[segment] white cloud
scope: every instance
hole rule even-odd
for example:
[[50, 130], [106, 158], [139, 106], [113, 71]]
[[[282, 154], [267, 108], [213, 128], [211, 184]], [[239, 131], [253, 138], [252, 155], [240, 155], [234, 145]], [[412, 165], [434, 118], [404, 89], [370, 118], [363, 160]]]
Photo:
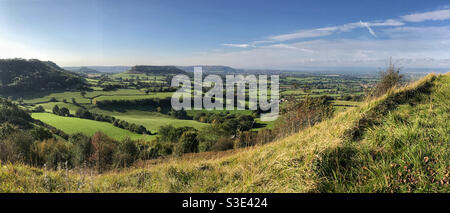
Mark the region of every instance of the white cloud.
[[377, 37], [375, 33], [371, 27], [370, 27], [369, 23], [360, 21], [360, 24], [368, 29], [369, 32], [372, 36]]
[[[419, 13], [402, 16], [398, 19], [379, 20], [367, 22], [360, 21], [342, 25], [301, 30], [293, 33], [282, 34], [270, 36], [263, 40], [253, 41], [240, 47], [245, 48], [253, 44], [251, 49], [230, 52], [216, 53], [209, 54], [201, 58], [191, 58], [187, 60], [198, 61], [213, 64], [225, 64], [238, 67], [251, 68], [282, 68], [289, 69], [299, 67], [319, 66], [328, 67], [356, 67], [361, 66], [374, 67], [382, 67], [386, 65], [386, 61], [391, 57], [398, 60], [403, 67], [418, 67], [441, 68], [450, 67], [450, 32], [450, 26], [417, 27], [405, 26], [405, 23], [429, 20], [445, 20], [450, 19], [450, 9], [424, 13]], [[339, 33], [347, 32], [364, 27], [374, 38], [379, 36], [383, 39], [373, 39], [359, 38], [349, 39], [325, 38], [328, 36]], [[312, 40], [300, 41], [307, 38]]]
[[313, 50], [302, 48], [297, 47], [295, 46], [282, 43], [278, 44], [276, 44], [264, 46], [260, 47], [262, 48], [267, 48], [280, 49], [295, 50], [307, 52], [313, 52]]
[[445, 9], [447, 10], [439, 10], [428, 12], [420, 13], [416, 13], [408, 15], [402, 16], [403, 20], [410, 22], [420, 22], [432, 20], [430, 21], [436, 21], [449, 20], [450, 18], [450, 9]]
[[392, 19], [389, 19], [384, 21], [379, 21], [368, 23], [372, 26], [380, 27], [389, 26], [403, 26], [404, 24], [403, 22], [396, 20]]
[[405, 23], [397, 20], [389, 19], [384, 21], [364, 22], [360, 22], [350, 23], [338, 26], [327, 27], [312, 29], [302, 30], [294, 33], [284, 34], [268, 37], [268, 40], [262, 41], [257, 41], [257, 43], [266, 43], [284, 41], [292, 40], [296, 39], [313, 38], [322, 37], [330, 35], [334, 33], [347, 32], [357, 28], [365, 27], [368, 28], [370, 33], [375, 36], [374, 32], [370, 26], [375, 27], [401, 26]]
[[407, 39], [405, 40], [414, 39], [438, 40], [445, 40], [449, 39], [450, 31], [450, 26], [442, 26], [436, 27], [438, 26], [426, 27], [408, 27], [404, 26], [406, 27], [398, 27], [387, 29], [385, 29], [381, 32], [383, 33], [387, 36], [394, 39]]
[[[290, 43], [280, 43], [238, 51], [218, 53], [212, 53], [202, 56], [180, 59], [182, 64], [194, 64], [198, 63], [205, 64], [224, 64], [237, 67], [250, 68], [293, 69], [301, 67], [384, 67], [387, 60], [391, 57], [399, 61], [401, 67], [419, 67], [440, 68], [450, 67], [450, 39], [442, 37], [438, 39], [429, 39], [418, 36], [421, 32], [427, 32], [433, 34], [433, 30], [442, 33], [445, 29], [433, 28], [417, 28], [411, 29], [403, 27], [398, 27], [391, 30], [389, 36], [394, 36], [390, 39], [378, 39], [374, 40], [358, 39], [332, 39], [334, 40], [322, 39]], [[411, 39], [405, 39], [401, 36], [396, 37], [395, 34], [403, 34], [405, 30], [411, 37]], [[383, 34], [388, 35], [385, 31], [379, 31]]]
[[307, 30], [303, 30], [295, 33], [285, 34], [269, 37], [269, 40], [276, 41], [285, 41], [289, 40], [305, 38], [320, 37], [330, 35], [334, 30], [335, 32], [338, 28], [336, 27], [327, 27], [323, 28], [320, 28]]
[[253, 45], [249, 44], [222, 44], [222, 46], [232, 47], [241, 48], [246, 48], [253, 47]]

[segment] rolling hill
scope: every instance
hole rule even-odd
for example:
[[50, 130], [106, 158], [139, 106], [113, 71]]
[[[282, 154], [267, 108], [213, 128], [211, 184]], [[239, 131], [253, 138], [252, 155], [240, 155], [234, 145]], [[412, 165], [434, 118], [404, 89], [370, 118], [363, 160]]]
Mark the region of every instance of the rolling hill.
[[174, 66], [152, 66], [142, 65], [138, 65], [133, 67], [125, 73], [130, 74], [146, 74], [151, 75], [170, 74], [186, 74], [186, 72]]
[[49, 61], [46, 62], [33, 59], [29, 60], [21, 59], [0, 59], [0, 94], [18, 93], [25, 92], [33, 92], [46, 90], [65, 90], [78, 88], [84, 84], [84, 80], [78, 75], [63, 69], [54, 63]]
[[402, 88], [392, 90], [383, 96], [341, 113], [332, 118], [283, 139], [264, 145], [225, 152], [192, 154], [181, 157], [153, 162], [143, 162], [134, 168], [89, 175], [75, 171], [47, 171], [19, 164], [5, 164], [0, 166], [0, 192], [7, 192], [389, 192], [449, 192], [450, 156], [449, 138], [450, 132], [448, 123], [450, 108], [450, 74], [436, 75], [431, 74], [419, 81]]
[[68, 67], [63, 67], [64, 69], [72, 71], [76, 71], [84, 67], [89, 68], [87, 69], [95, 70], [101, 73], [121, 73], [126, 71], [130, 69], [132, 67], [128, 66], [85, 66], [81, 67], [77, 66], [66, 66]]
[[69, 70], [76, 73], [83, 74], [100, 74], [101, 72], [91, 68], [87, 67], [74, 67], [69, 69], [67, 70]]
[[183, 70], [187, 72], [194, 72], [194, 67], [202, 67], [202, 71], [206, 73], [225, 73], [223, 74], [230, 73], [237, 73], [241, 71], [239, 70], [228, 66], [216, 65], [200, 65], [196, 66], [177, 66], [178, 68]]

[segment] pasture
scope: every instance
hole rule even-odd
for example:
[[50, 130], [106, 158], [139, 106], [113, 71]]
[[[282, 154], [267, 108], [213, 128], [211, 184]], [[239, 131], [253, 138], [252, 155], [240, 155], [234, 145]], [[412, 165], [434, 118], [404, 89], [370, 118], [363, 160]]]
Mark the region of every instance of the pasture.
[[82, 133], [88, 136], [92, 136], [95, 132], [100, 131], [113, 138], [118, 140], [122, 140], [129, 136], [132, 139], [143, 139], [148, 140], [152, 138], [153, 136], [137, 134], [114, 126], [110, 123], [77, 118], [73, 117], [63, 117], [48, 113], [32, 113], [32, 118], [36, 119], [48, 124], [61, 130], [69, 134]]

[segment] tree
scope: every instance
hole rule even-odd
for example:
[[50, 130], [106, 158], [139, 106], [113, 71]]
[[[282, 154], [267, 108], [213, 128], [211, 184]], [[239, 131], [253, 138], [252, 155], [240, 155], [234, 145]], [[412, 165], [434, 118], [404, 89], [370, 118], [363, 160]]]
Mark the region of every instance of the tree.
[[73, 161], [75, 166], [81, 166], [86, 163], [88, 163], [88, 158], [92, 155], [93, 151], [93, 146], [91, 142], [91, 138], [80, 133], [76, 133], [78, 134], [71, 135], [69, 139], [69, 142], [73, 144], [74, 161], [73, 159]]
[[91, 141], [93, 146], [93, 150], [92, 154], [89, 158], [90, 161], [95, 165], [96, 165], [98, 172], [102, 172], [110, 168], [110, 167], [113, 163], [113, 160], [114, 154], [117, 148], [117, 142], [103, 133], [101, 132], [97, 132], [92, 136]]
[[76, 117], [88, 119], [92, 119], [92, 115], [88, 110], [81, 108], [77, 109], [77, 110], [75, 114]]
[[43, 106], [39, 105], [40, 106], [36, 107], [34, 111], [37, 112], [45, 112], [45, 110]]
[[138, 148], [135, 143], [135, 142], [130, 139], [131, 138], [126, 138], [118, 144], [118, 148], [116, 153], [114, 153], [114, 163], [116, 167], [125, 167], [129, 166], [138, 158], [139, 152]]
[[59, 105], [54, 105], [54, 107], [52, 109], [53, 114], [59, 115], [60, 111], [59, 113], [60, 110], [58, 106]]
[[62, 116], [70, 116], [70, 112], [68, 108], [64, 107], [63, 107], [59, 109], [59, 115]]

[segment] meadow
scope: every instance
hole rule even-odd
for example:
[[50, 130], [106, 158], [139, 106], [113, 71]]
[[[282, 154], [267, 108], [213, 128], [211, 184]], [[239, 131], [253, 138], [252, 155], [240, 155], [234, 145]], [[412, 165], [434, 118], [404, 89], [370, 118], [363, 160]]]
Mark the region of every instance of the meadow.
[[124, 120], [128, 122], [142, 125], [153, 133], [157, 133], [160, 126], [168, 125], [172, 125], [175, 127], [181, 127], [186, 126], [193, 127], [199, 129], [208, 125], [208, 124], [203, 123], [192, 120], [183, 120], [174, 118], [164, 114], [152, 111], [147, 111], [136, 109], [123, 109], [119, 111], [109, 111], [96, 108], [91, 111], [103, 114], [107, 114], [113, 116], [118, 119]]
[[128, 137], [135, 140], [138, 139], [142, 139], [149, 140], [153, 136], [146, 135], [142, 135], [131, 132], [114, 126], [111, 123], [90, 120], [71, 117], [63, 117], [48, 113], [32, 113], [32, 118], [39, 120], [52, 126], [56, 127], [61, 130], [68, 134], [82, 133], [88, 136], [91, 136], [98, 131], [102, 131], [109, 136], [115, 139], [120, 140], [124, 139]]

